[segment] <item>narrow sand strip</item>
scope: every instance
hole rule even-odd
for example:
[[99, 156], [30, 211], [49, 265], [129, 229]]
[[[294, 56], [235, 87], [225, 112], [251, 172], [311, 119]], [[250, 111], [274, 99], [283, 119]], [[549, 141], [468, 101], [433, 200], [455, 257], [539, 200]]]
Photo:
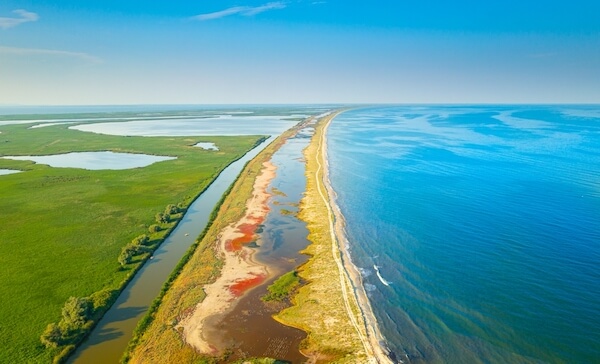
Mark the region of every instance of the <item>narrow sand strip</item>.
[[[318, 167], [316, 174], [317, 189], [321, 198], [327, 207], [332, 253], [335, 262], [338, 267], [340, 283], [342, 289], [345, 307], [349, 318], [367, 354], [369, 363], [392, 363], [381, 343], [383, 339], [364, 288], [359, 271], [351, 261], [347, 248], [347, 241], [344, 236], [343, 229], [343, 217], [333, 199], [335, 195], [330, 183], [328, 167], [326, 133], [333, 118], [330, 118], [325, 126], [317, 149], [316, 160]], [[360, 315], [356, 315], [351, 308], [356, 305], [360, 309]]]
[[217, 354], [219, 349], [210, 344], [210, 340], [203, 335], [207, 319], [216, 315], [221, 315], [233, 309], [239, 298], [245, 291], [259, 284], [267, 278], [269, 273], [267, 267], [254, 261], [252, 257], [254, 250], [244, 245], [253, 241], [255, 228], [262, 223], [269, 210], [267, 203], [270, 195], [266, 190], [274, 176], [276, 167], [271, 162], [264, 162], [261, 174], [257, 177], [253, 187], [253, 195], [248, 201], [246, 207], [246, 213], [237, 223], [227, 226], [220, 234], [216, 245], [223, 256], [224, 264], [219, 278], [213, 283], [204, 287], [206, 298], [196, 306], [192, 313], [179, 322], [177, 328], [183, 330], [183, 337], [186, 342], [202, 354]]

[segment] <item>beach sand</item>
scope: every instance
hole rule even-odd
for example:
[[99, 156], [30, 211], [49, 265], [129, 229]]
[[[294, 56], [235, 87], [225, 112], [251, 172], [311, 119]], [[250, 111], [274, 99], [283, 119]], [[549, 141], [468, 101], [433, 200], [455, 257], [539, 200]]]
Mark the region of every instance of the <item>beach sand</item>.
[[343, 233], [343, 217], [334, 202], [334, 192], [329, 184], [327, 165], [326, 142], [326, 129], [337, 113], [322, 118], [317, 126], [315, 135], [305, 152], [307, 181], [307, 190], [301, 204], [300, 218], [305, 221], [310, 232], [309, 237], [311, 244], [305, 251], [311, 255], [310, 261], [298, 269], [300, 276], [310, 283], [302, 287], [294, 299], [296, 305], [281, 312], [275, 317], [283, 323], [303, 329], [309, 334], [304, 346], [303, 353], [318, 363], [393, 363], [381, 343], [382, 337], [380, 333], [358, 271], [351, 261], [347, 251], [347, 243]]
[[199, 352], [206, 354], [219, 354], [224, 348], [218, 347], [205, 333], [210, 331], [209, 324], [218, 322], [220, 317], [233, 309], [241, 296], [247, 291], [263, 282], [270, 275], [267, 267], [253, 260], [254, 249], [246, 246], [254, 241], [254, 233], [264, 220], [269, 210], [267, 205], [270, 195], [267, 191], [270, 182], [275, 176], [275, 166], [269, 162], [264, 162], [261, 174], [257, 177], [253, 187], [253, 195], [248, 201], [246, 207], [246, 214], [237, 222], [225, 228], [219, 235], [217, 245], [219, 252], [223, 257], [224, 264], [220, 275], [215, 282], [204, 287], [207, 296], [202, 302], [198, 303], [191, 314], [180, 321], [177, 328], [182, 330], [182, 335], [185, 341]]
[[393, 363], [389, 357], [387, 348], [383, 347], [381, 343], [386, 342], [379, 329], [379, 327], [363, 284], [362, 277], [358, 269], [352, 262], [349, 252], [348, 241], [346, 237], [344, 228], [345, 220], [338, 206], [335, 202], [335, 192], [332, 187], [329, 178], [329, 168], [328, 164], [326, 134], [330, 121], [325, 128], [321, 145], [324, 163], [322, 181], [327, 191], [329, 207], [335, 217], [334, 224], [334, 233], [340, 253], [345, 272], [351, 283], [353, 293], [358, 304], [366, 332], [367, 350], [371, 355], [374, 362], [381, 363]]

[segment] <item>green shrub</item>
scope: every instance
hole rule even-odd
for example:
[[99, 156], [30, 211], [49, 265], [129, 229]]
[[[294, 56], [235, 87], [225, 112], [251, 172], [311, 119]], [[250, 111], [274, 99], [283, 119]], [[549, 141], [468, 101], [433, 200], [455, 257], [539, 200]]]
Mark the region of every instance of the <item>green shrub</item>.
[[283, 275], [279, 278], [271, 285], [267, 289], [269, 293], [261, 298], [264, 302], [272, 301], [282, 301], [288, 298], [296, 289], [300, 284], [300, 279], [298, 276], [296, 271], [294, 270]]
[[92, 304], [91, 300], [87, 297], [70, 297], [66, 302], [62, 310], [62, 317], [61, 324], [63, 324], [65, 328], [76, 330], [82, 327], [89, 319], [91, 315], [92, 309]]
[[48, 348], [55, 348], [62, 344], [63, 337], [63, 333], [60, 327], [55, 323], [50, 323], [40, 337], [42, 344]]

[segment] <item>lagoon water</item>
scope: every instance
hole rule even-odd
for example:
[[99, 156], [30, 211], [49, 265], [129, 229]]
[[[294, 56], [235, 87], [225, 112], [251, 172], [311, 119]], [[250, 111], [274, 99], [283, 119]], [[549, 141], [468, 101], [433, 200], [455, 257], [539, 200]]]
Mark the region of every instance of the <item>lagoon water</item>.
[[365, 284], [383, 333], [396, 356], [414, 363], [541, 362], [591, 363], [600, 361], [600, 149], [600, 106], [421, 106], [368, 108], [349, 111], [335, 118], [328, 132], [328, 153], [331, 181], [344, 217], [353, 260], [363, 273]]
[[0, 169], [0, 175], [6, 175], [13, 174], [21, 172], [20, 170], [3, 169]]
[[17, 160], [30, 160], [36, 163], [48, 165], [52, 167], [69, 168], [79, 168], [91, 170], [120, 170], [144, 167], [152, 164], [158, 162], [176, 159], [176, 157], [158, 156], [142, 154], [124, 153], [119, 153], [107, 151], [99, 152], [72, 152], [63, 154], [34, 156], [3, 156], [2, 158]]
[[193, 145], [196, 147], [198, 147], [205, 150], [209, 150], [218, 151], [219, 149], [215, 143], [207, 142], [200, 142]]
[[133, 136], [171, 136], [208, 135], [278, 135], [298, 123], [298, 119], [291, 119], [295, 116], [241, 116], [221, 115], [210, 117], [164, 120], [133, 120], [129, 121], [85, 124], [69, 127], [72, 129], [110, 135]]

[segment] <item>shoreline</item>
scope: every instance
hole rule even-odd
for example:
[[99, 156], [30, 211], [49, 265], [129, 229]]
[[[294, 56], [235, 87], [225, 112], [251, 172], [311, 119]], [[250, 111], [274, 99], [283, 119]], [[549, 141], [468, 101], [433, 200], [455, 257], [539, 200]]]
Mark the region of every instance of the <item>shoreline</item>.
[[358, 268], [352, 261], [349, 248], [349, 243], [344, 226], [345, 226], [345, 220], [343, 215], [336, 202], [337, 196], [331, 184], [329, 176], [329, 162], [327, 151], [327, 135], [329, 127], [334, 118], [342, 113], [338, 113], [328, 121], [324, 128], [321, 141], [322, 159], [324, 162], [322, 180], [328, 195], [327, 203], [333, 214], [334, 218], [333, 224], [334, 228], [333, 233], [337, 242], [339, 252], [345, 272], [349, 279], [363, 320], [366, 328], [367, 336], [373, 354], [377, 363], [392, 363], [388, 348], [383, 346], [385, 339], [379, 328], [378, 322], [374, 314], [363, 283], [362, 276]]
[[309, 283], [300, 288], [293, 300], [294, 305], [277, 314], [276, 319], [284, 324], [302, 329], [309, 334], [303, 346], [303, 354], [311, 358], [310, 363], [392, 363], [380, 341], [382, 338], [362, 284], [360, 275], [349, 259], [346, 251], [347, 243], [342, 237], [343, 220], [332, 197], [334, 193], [329, 183], [326, 154], [326, 131], [332, 120], [343, 111], [321, 116], [315, 128], [315, 133], [308, 147], [304, 150], [307, 185], [305, 195], [301, 202], [300, 219], [306, 222], [311, 243], [304, 252], [311, 256], [308, 262], [298, 268], [299, 276]]
[[[268, 200], [273, 196], [266, 190], [275, 176], [275, 167], [270, 161], [271, 153], [264, 152], [264, 157], [254, 161], [254, 173], [243, 172], [241, 176], [253, 184], [242, 195], [232, 190], [219, 214], [240, 211], [236, 218], [222, 220], [214, 226], [202, 242], [206, 244], [189, 263], [168, 292], [149, 329], [132, 353], [131, 362], [158, 362], [165, 360], [185, 361], [207, 356], [216, 357], [225, 353], [227, 336], [219, 329], [219, 323], [232, 312], [250, 290], [268, 280], [273, 273], [268, 264], [253, 259], [256, 230], [269, 212]], [[392, 363], [387, 353], [357, 268], [353, 265], [347, 251], [348, 244], [343, 232], [343, 217], [334, 200], [335, 195], [328, 178], [326, 129], [338, 112], [319, 116], [313, 137], [303, 152], [306, 163], [305, 174], [307, 178], [306, 190], [300, 206], [300, 219], [304, 221], [310, 233], [308, 238], [310, 245], [300, 253], [310, 255], [309, 261], [297, 268], [298, 274], [307, 282], [293, 298], [294, 306], [287, 308], [273, 316], [279, 323], [305, 331], [307, 335], [300, 347], [300, 352], [309, 359], [306, 363]], [[274, 152], [279, 146], [271, 145]]]

